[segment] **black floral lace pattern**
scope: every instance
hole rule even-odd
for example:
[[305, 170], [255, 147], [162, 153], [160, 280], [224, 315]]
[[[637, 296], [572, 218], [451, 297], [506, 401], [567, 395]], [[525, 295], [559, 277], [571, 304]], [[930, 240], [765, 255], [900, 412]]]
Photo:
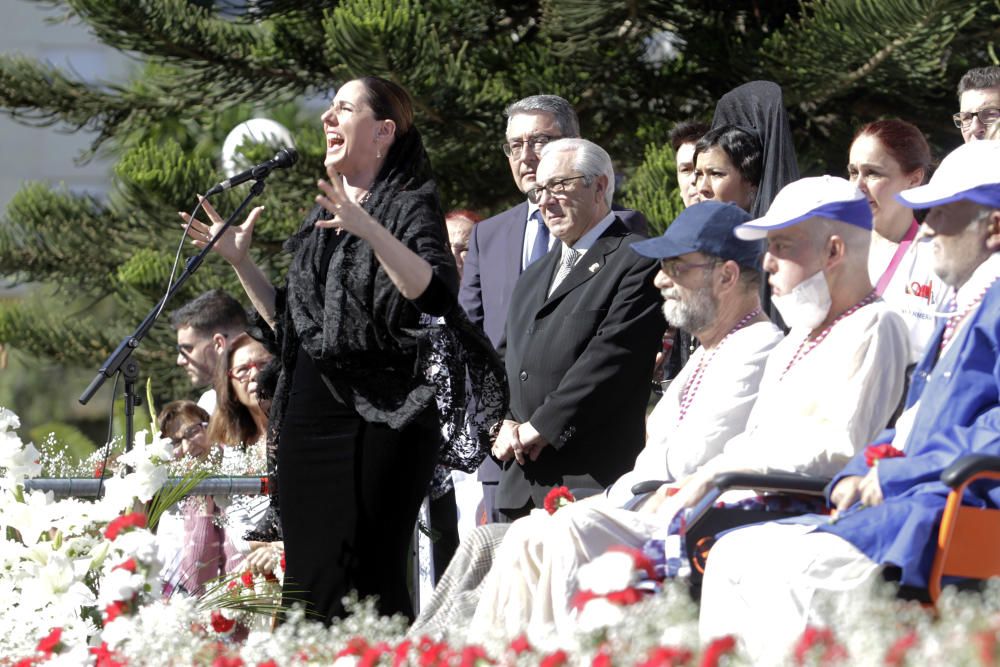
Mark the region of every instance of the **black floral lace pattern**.
[[450, 470], [456, 470], [471, 473], [476, 470], [488, 454], [490, 447], [489, 428], [505, 415], [509, 398], [505, 375], [494, 354], [483, 354], [481, 335], [463, 315], [459, 317], [447, 317], [434, 323], [431, 317], [425, 317], [423, 321], [430, 331], [430, 348], [421, 361], [428, 379], [436, 389], [435, 395], [441, 424], [442, 445], [431, 485], [430, 496], [437, 499], [452, 488]]

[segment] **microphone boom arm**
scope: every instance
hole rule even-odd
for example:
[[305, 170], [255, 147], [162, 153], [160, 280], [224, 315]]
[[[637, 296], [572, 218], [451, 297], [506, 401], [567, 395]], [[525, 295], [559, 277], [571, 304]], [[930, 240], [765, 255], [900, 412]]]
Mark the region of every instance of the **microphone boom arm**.
[[[85, 405], [101, 387], [105, 381], [119, 371], [153, 326], [166, 304], [200, 266], [206, 256], [222, 236], [240, 217], [251, 201], [263, 192], [265, 185], [263, 177], [254, 182], [248, 194], [237, 208], [228, 218], [217, 234], [213, 236], [197, 255], [191, 257], [186, 261], [184, 270], [162, 298], [153, 308], [131, 334], [125, 337], [100, 367], [94, 378], [78, 399], [80, 403]], [[136, 397], [131, 398], [126, 394], [126, 412], [139, 403]], [[132, 441], [132, 433], [126, 428], [126, 446], [130, 448]], [[127, 427], [130, 420], [126, 420]]]

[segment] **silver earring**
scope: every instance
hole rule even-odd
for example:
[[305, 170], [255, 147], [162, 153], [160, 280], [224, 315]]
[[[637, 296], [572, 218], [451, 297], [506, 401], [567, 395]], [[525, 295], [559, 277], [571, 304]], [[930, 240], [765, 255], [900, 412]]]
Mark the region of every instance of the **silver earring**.
[[381, 159], [382, 157], [381, 150], [379, 146], [377, 149], [377, 153], [376, 155], [377, 159]]

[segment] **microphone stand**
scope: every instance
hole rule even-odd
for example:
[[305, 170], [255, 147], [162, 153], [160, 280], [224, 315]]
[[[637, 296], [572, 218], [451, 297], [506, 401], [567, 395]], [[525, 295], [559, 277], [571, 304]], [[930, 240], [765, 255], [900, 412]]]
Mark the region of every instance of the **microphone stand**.
[[77, 400], [85, 405], [108, 379], [121, 371], [124, 381], [125, 443], [126, 452], [132, 449], [134, 436], [134, 407], [141, 405], [141, 398], [135, 391], [135, 384], [139, 375], [139, 365], [137, 360], [131, 358], [131, 354], [138, 347], [159, 316], [166, 304], [190, 277], [201, 265], [204, 259], [224, 233], [232, 226], [252, 200], [263, 192], [265, 185], [263, 178], [254, 181], [249, 193], [234, 212], [228, 218], [220, 230], [199, 253], [186, 261], [184, 270], [162, 298], [130, 335], [126, 336], [100, 367], [95, 377]]

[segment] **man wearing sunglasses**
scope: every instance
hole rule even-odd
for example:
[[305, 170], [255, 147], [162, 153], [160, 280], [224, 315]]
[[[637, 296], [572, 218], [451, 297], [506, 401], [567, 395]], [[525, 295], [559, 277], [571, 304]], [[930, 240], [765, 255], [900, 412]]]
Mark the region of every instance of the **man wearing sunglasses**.
[[953, 115], [954, 124], [960, 129], [965, 142], [986, 139], [991, 128], [1000, 118], [1000, 67], [991, 66], [970, 69], [961, 79], [958, 86], [958, 93], [960, 104], [960, 112]]

